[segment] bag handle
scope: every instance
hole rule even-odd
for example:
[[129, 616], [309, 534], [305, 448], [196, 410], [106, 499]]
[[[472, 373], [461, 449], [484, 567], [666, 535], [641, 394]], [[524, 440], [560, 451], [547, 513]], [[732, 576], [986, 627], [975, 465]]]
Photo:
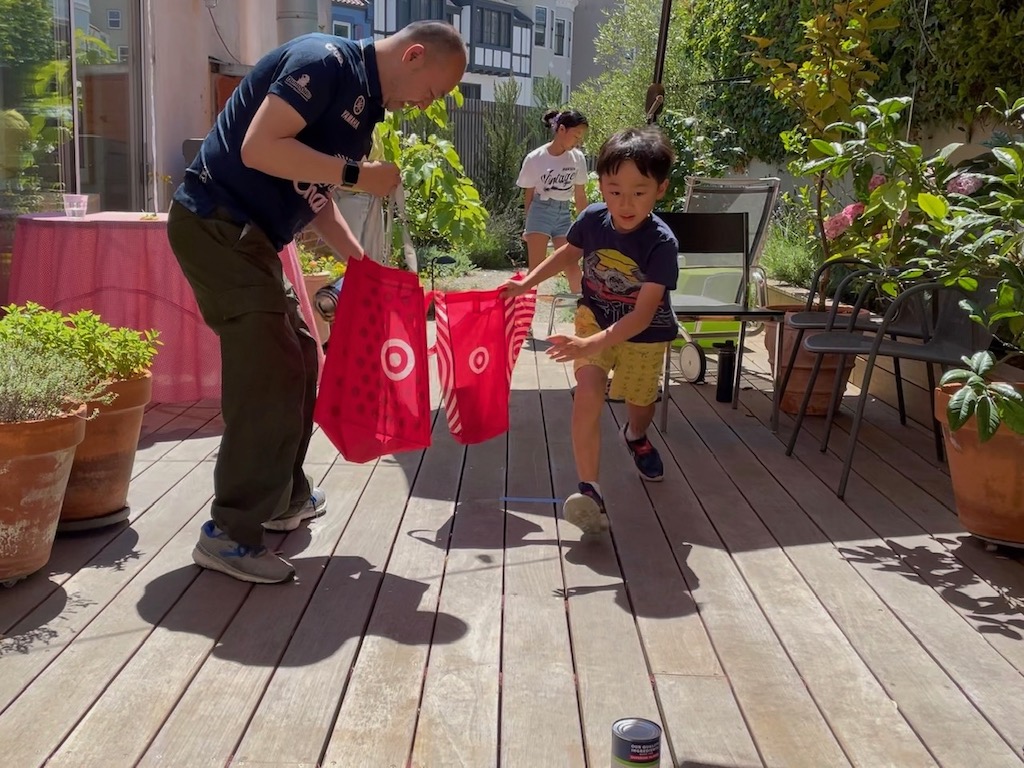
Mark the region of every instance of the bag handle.
[[402, 248], [407, 268], [414, 273], [418, 273], [418, 262], [409, 231], [406, 210], [405, 188], [399, 183], [393, 194], [394, 206], [401, 231], [403, 244]]

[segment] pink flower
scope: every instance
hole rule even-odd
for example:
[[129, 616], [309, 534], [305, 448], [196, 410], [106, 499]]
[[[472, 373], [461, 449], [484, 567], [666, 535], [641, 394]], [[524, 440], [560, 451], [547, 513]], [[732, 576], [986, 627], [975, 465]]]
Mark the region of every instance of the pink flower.
[[847, 208], [844, 211], [836, 216], [830, 217], [823, 222], [826, 239], [832, 241], [838, 237], [852, 225], [852, 218], [847, 215]]
[[868, 192], [874, 191], [878, 187], [885, 183], [887, 180], [885, 176], [881, 174], [874, 174], [871, 178], [868, 184]]
[[973, 174], [963, 174], [952, 179], [947, 183], [946, 188], [947, 192], [965, 195], [971, 195], [982, 187], [982, 180], [977, 176]]
[[841, 215], [847, 217], [851, 223], [862, 215], [865, 209], [865, 204], [858, 202], [849, 205], [844, 208]]

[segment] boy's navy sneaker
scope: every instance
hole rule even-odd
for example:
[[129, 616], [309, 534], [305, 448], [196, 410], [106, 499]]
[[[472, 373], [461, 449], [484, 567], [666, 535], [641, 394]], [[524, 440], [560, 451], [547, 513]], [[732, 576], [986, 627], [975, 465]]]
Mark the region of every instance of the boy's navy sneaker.
[[636, 440], [628, 440], [628, 421], [622, 431], [626, 445], [642, 479], [651, 482], [657, 482], [663, 480], [664, 474], [664, 468], [662, 460], [658, 451], [650, 442], [646, 435]]
[[599, 533], [608, 529], [609, 525], [604, 502], [602, 498], [590, 483], [581, 482], [578, 486], [578, 492], [569, 496], [563, 504], [563, 516], [565, 520], [577, 526], [585, 533]]

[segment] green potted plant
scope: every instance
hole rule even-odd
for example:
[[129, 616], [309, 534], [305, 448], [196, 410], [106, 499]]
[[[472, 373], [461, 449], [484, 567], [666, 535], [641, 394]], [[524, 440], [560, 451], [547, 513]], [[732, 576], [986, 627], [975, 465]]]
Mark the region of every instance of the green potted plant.
[[[845, 127], [858, 122], [853, 113], [867, 101], [866, 93], [886, 67], [871, 52], [872, 34], [895, 27], [898, 23], [887, 11], [891, 0], [850, 0], [803, 22], [805, 43], [798, 49], [804, 56], [803, 62], [787, 62], [767, 55], [774, 40], [753, 36], [748, 37], [758, 48], [751, 59], [765, 71], [760, 81], [779, 102], [792, 109], [797, 119], [793, 128], [781, 134], [784, 147], [795, 159], [789, 164], [794, 175], [812, 176], [814, 182], [799, 193], [810, 209], [810, 243], [819, 265], [838, 255], [832, 245], [838, 226], [860, 210], [857, 201], [844, 209], [834, 221], [830, 215], [838, 199], [831, 186], [854, 171], [852, 162], [834, 160], [835, 149], [847, 136]], [[794, 414], [802, 401], [814, 359], [800, 348], [781, 399], [781, 410]], [[838, 361], [836, 356], [826, 354], [807, 413], [825, 414]], [[788, 323], [783, 330], [781, 360], [789, 361], [797, 333]], [[766, 324], [766, 339], [770, 360], [774, 360], [775, 329], [773, 321]], [[825, 311], [824, 290], [830, 279], [829, 268], [822, 271], [818, 310]], [[787, 312], [786, 318], [806, 307], [793, 303], [774, 306]], [[847, 378], [853, 367], [850, 359], [843, 372]], [[777, 387], [786, 373], [775, 371]]]
[[143, 332], [110, 326], [91, 311], [81, 311], [66, 316], [33, 303], [22, 306], [12, 305], [4, 308], [7, 314], [0, 321], [0, 341], [33, 340], [81, 362], [100, 395], [86, 403], [89, 422], [84, 439], [76, 453], [61, 512], [61, 531], [99, 527], [119, 522], [128, 516], [127, 495], [145, 407], [152, 394], [151, 365], [159, 344], [157, 330]]
[[935, 415], [942, 425], [958, 515], [965, 528], [979, 537], [1002, 543], [1024, 545], [1024, 375], [1015, 365], [1024, 355], [1024, 227], [1024, 105], [1024, 97], [1011, 102], [1004, 91], [997, 89], [1003, 105], [984, 104], [978, 111], [995, 115], [1002, 125], [1019, 132], [1013, 135], [997, 133], [987, 152], [945, 173], [949, 203], [937, 201], [932, 220], [922, 227], [922, 245], [928, 247], [920, 266], [940, 272], [945, 280], [972, 292], [983, 280], [996, 285], [991, 301], [984, 304], [964, 300], [973, 320], [993, 333], [993, 344], [964, 359], [964, 366], [946, 372], [936, 390]]
[[3, 480], [0, 484], [0, 584], [8, 586], [40, 569], [49, 558], [76, 449], [85, 436], [86, 402], [103, 396], [83, 362], [66, 354], [64, 349], [49, 345], [43, 340], [23, 339], [4, 339], [0, 346], [0, 476]]

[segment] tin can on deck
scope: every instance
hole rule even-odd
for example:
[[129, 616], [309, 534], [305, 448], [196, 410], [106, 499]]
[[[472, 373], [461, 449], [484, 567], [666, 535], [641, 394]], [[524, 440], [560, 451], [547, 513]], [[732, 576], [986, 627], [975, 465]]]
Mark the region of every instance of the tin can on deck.
[[658, 768], [660, 764], [661, 729], [659, 725], [649, 720], [638, 718], [623, 718], [612, 724], [612, 766], [642, 766], [646, 768]]

